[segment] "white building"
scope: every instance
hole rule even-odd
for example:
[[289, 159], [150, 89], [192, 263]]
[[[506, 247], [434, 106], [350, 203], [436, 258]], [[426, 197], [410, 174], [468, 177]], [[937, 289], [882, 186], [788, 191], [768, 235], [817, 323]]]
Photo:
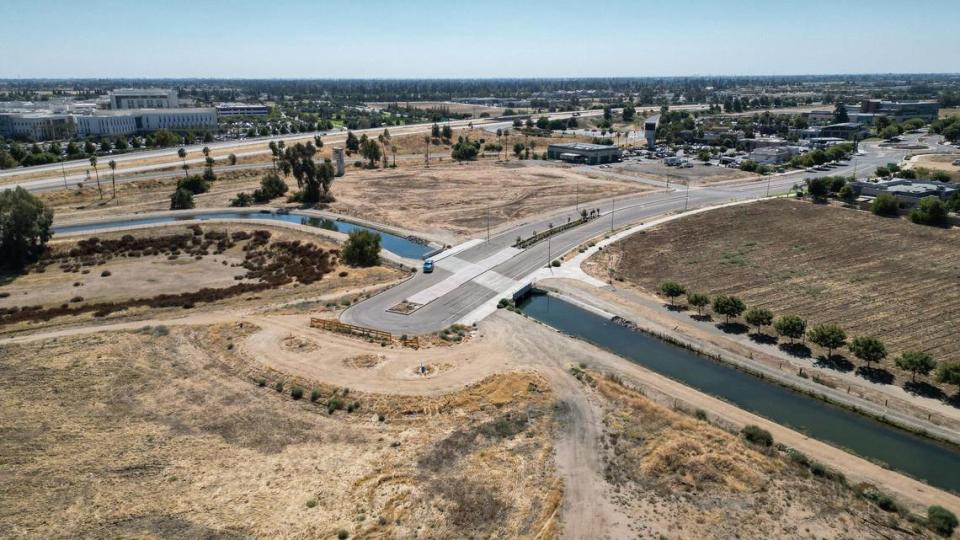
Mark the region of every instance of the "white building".
[[218, 115], [222, 117], [225, 116], [266, 116], [270, 113], [267, 105], [236, 103], [222, 103], [215, 106]]
[[173, 131], [202, 130], [215, 130], [217, 126], [217, 114], [215, 108], [180, 108], [178, 109], [145, 109], [125, 111], [105, 111], [87, 115], [76, 115], [77, 134], [81, 136], [91, 136], [108, 135], [112, 136], [129, 135], [139, 132], [147, 132], [162, 129]]
[[117, 110], [151, 108], [160, 108], [167, 109], [179, 107], [179, 98], [176, 90], [168, 89], [155, 89], [118, 89], [110, 92], [110, 109]]
[[72, 115], [66, 114], [38, 113], [0, 113], [0, 136], [27, 139], [36, 141], [62, 139], [66, 138], [73, 134], [75, 128]]

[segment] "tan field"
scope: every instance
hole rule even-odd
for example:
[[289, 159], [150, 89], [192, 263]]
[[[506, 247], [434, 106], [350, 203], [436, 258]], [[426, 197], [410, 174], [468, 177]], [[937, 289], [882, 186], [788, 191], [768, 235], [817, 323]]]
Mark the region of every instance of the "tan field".
[[[327, 208], [331, 211], [415, 231], [450, 242], [486, 230], [488, 215], [492, 228], [532, 216], [574, 205], [578, 199], [583, 202], [655, 189], [651, 186], [625, 180], [585, 174], [560, 165], [543, 163], [533, 160], [498, 162], [492, 158], [459, 164], [446, 158], [427, 167], [417, 160], [408, 160], [396, 168], [368, 170], [351, 167], [345, 176], [334, 180], [332, 191], [337, 200]], [[118, 199], [111, 200], [111, 187], [106, 185], [102, 202], [95, 187], [85, 186], [83, 190], [57, 191], [40, 194], [41, 199], [53, 208], [57, 217], [62, 220], [92, 219], [124, 213], [169, 210], [169, 195], [175, 189], [177, 178], [124, 183], [118, 184]], [[267, 170], [222, 172], [207, 192], [194, 197], [196, 208], [224, 208], [240, 191], [253, 192]], [[286, 197], [273, 200], [272, 206], [286, 206]], [[297, 189], [295, 178], [286, 178], [291, 192]]]
[[932, 154], [917, 156], [910, 167], [915, 168], [921, 167], [933, 171], [946, 171], [950, 176], [952, 181], [956, 182], [960, 181], [960, 167], [952, 163], [960, 158], [960, 154]]
[[[954, 307], [949, 289], [960, 261], [960, 234], [957, 229], [944, 229], [915, 225], [904, 219], [883, 219], [870, 213], [791, 200], [781, 199], [753, 204], [734, 206], [684, 218], [633, 236], [596, 258], [596, 270], [613, 261], [616, 275], [652, 293], [663, 281], [674, 280], [699, 293], [739, 295], [748, 306], [767, 307], [776, 315], [795, 314], [808, 320], [808, 328], [821, 323], [836, 323], [846, 330], [849, 340], [856, 336], [876, 336], [885, 343], [889, 353], [876, 374], [886, 383], [906, 383], [911, 377], [894, 366], [894, 357], [906, 350], [927, 350], [938, 361], [960, 360], [960, 345], [953, 330], [960, 324], [960, 315]], [[932, 380], [920, 376], [922, 390], [942, 395], [954, 389], [931, 387]], [[850, 358], [834, 366], [842, 371], [851, 371], [856, 360], [850, 352], [840, 351]]]

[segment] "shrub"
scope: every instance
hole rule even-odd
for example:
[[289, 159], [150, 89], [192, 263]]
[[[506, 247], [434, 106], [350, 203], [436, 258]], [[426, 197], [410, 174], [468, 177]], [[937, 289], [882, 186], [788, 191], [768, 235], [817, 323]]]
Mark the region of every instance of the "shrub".
[[108, 277], [112, 275], [112, 273], [108, 270], [103, 270], [105, 271], [101, 272], [101, 277]]
[[769, 447], [773, 445], [773, 438], [769, 431], [763, 429], [755, 425], [746, 425], [741, 431], [741, 433], [747, 441], [758, 446]]
[[893, 217], [898, 215], [899, 207], [899, 202], [893, 195], [884, 192], [879, 194], [874, 200], [871, 206], [871, 211], [875, 214], [880, 216]]
[[235, 207], [247, 207], [252, 205], [254, 200], [252, 196], [245, 192], [241, 192], [236, 195], [236, 197], [230, 201], [230, 206]]
[[952, 512], [938, 505], [934, 505], [929, 507], [927, 511], [927, 524], [932, 530], [945, 537], [951, 536], [958, 525], [958, 519]]
[[344, 529], [340, 529], [337, 533], [337, 538], [340, 540], [345, 540], [349, 537], [349, 533]]
[[309, 508], [313, 508], [317, 506], [318, 502], [314, 499], [311, 499], [306, 502], [306, 507]]
[[869, 487], [862, 492], [863, 497], [877, 505], [881, 509], [888, 512], [893, 512], [898, 510], [899, 506], [895, 500], [890, 496], [873, 487]]
[[329, 400], [327, 404], [327, 409], [329, 414], [333, 414], [334, 411], [342, 409], [343, 405], [341, 401], [336, 398], [332, 398], [334, 399]]
[[193, 194], [188, 190], [178, 188], [170, 197], [171, 202], [170, 209], [173, 210], [181, 210], [194, 208]]
[[192, 175], [178, 181], [177, 185], [177, 189], [184, 189], [194, 194], [199, 194], [207, 192], [209, 189], [209, 181], [202, 177], [197, 175]]
[[317, 402], [320, 397], [320, 393], [318, 389], [313, 389], [310, 394], [310, 398], [309, 398], [311, 402]]
[[947, 224], [947, 207], [939, 197], [933, 196], [923, 198], [915, 208], [911, 211], [910, 216], [911, 221], [915, 223], [934, 226], [943, 226]]
[[293, 386], [291, 390], [291, 395], [292, 399], [297, 400], [301, 399], [303, 396], [303, 391], [300, 387], [296, 386]]
[[266, 380], [263, 378], [259, 378], [257, 381], [258, 388], [259, 387], [265, 387], [266, 385]]
[[284, 382], [278, 381], [275, 385], [275, 389], [278, 393], [283, 391], [284, 386], [283, 383]]
[[706, 411], [703, 409], [699, 408], [695, 410], [694, 415], [698, 420], [705, 421], [708, 419], [708, 415]]
[[810, 459], [804, 454], [798, 450], [790, 448], [786, 452], [789, 459], [794, 462], [805, 467], [810, 467], [811, 463]]
[[498, 303], [497, 305], [498, 309], [502, 309], [507, 307], [508, 305], [509, 307], [509, 300], [505, 298], [501, 298]]
[[551, 266], [554, 267], [559, 267], [561, 266], [561, 262], [558, 260], [554, 260], [551, 262]]

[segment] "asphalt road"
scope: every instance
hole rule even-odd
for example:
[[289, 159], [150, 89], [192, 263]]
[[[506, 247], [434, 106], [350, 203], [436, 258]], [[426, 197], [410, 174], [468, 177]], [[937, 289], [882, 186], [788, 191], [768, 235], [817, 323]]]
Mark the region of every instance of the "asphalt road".
[[[604, 202], [599, 207], [602, 214], [599, 218], [535, 244], [473, 279], [466, 282], [409, 314], [387, 311], [413, 295], [441, 282], [455, 274], [440, 267], [430, 274], [420, 273], [406, 282], [347, 309], [340, 318], [345, 322], [376, 328], [398, 334], [422, 334], [440, 330], [458, 322], [479, 307], [548, 264], [551, 259], [609, 231], [633, 225], [670, 212], [758, 198], [785, 192], [808, 177], [835, 175], [852, 175], [865, 176], [878, 166], [903, 160], [908, 150], [882, 147], [876, 142], [860, 144], [865, 154], [829, 171], [810, 173], [801, 171], [754, 180], [717, 186], [687, 189], [682, 186], [672, 191], [638, 195]], [[580, 216], [575, 208], [565, 212], [538, 219], [493, 236], [489, 240], [458, 253], [455, 257], [467, 263], [477, 263], [513, 244], [518, 236], [527, 237], [538, 231], [547, 230], [549, 222], [558, 225]], [[914, 135], [907, 140], [915, 141], [920, 136]]]

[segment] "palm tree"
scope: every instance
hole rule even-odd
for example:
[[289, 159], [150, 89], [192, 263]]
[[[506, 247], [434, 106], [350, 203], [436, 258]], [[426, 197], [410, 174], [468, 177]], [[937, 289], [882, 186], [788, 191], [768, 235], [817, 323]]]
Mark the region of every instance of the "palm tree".
[[100, 200], [103, 200], [103, 195], [97, 167], [97, 157], [92, 155], [89, 159], [90, 164], [94, 168], [96, 176], [98, 189], [100, 197]]
[[186, 163], [185, 159], [187, 155], [187, 151], [181, 147], [177, 152], [179, 157], [183, 163], [182, 167], [185, 173], [185, 177], [187, 176], [187, 172], [189, 167]]
[[[115, 201], [117, 198], [116, 188], [115, 175], [115, 170], [117, 165], [115, 160], [110, 160], [108, 164], [109, 168], [111, 169], [112, 181], [113, 197]], [[118, 200], [117, 203], [118, 205]]]

